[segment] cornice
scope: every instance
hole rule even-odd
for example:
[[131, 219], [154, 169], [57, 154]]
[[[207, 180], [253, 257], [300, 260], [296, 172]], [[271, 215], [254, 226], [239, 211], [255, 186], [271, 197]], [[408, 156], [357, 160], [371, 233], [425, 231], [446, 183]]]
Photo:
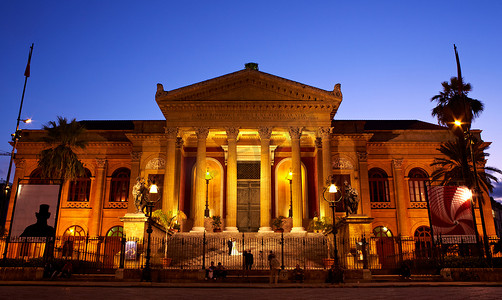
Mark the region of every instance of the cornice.
[[369, 141], [373, 136], [373, 134], [371, 133], [369, 134], [332, 134], [331, 137], [332, 140], [344, 141], [351, 140], [358, 140]]
[[150, 140], [162, 141], [166, 140], [165, 134], [163, 133], [126, 133], [127, 138], [128, 138], [132, 141], [139, 141]]
[[431, 147], [436, 148], [442, 143], [440, 142], [368, 142], [367, 147], [370, 148], [370, 147], [377, 148], [384, 147], [388, 148], [389, 146], [399, 148], [416, 148], [417, 146], [424, 147]]
[[316, 102], [312, 103], [294, 100], [258, 100], [232, 101], [214, 100], [206, 101], [188, 100], [190, 101], [176, 102], [164, 102], [158, 106], [171, 110], [193, 110], [197, 111], [203, 108], [208, 111], [219, 111], [223, 110], [228, 111], [234, 111], [238, 112], [244, 110], [254, 110], [252, 111], [261, 110], [267, 111], [276, 110], [297, 110], [302, 111], [307, 110], [321, 110], [330, 111], [333, 109], [338, 107], [338, 102], [337, 104], [325, 102]]

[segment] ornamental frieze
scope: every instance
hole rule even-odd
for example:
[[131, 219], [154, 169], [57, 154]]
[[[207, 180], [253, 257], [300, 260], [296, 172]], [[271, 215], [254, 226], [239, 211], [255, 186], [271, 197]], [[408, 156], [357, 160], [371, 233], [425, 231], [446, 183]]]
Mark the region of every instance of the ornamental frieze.
[[333, 158], [332, 168], [334, 169], [347, 170], [352, 170], [354, 169], [352, 164], [348, 159], [341, 157], [337, 157]]
[[154, 158], [149, 161], [148, 162], [145, 168], [146, 169], [152, 170], [165, 169], [166, 162], [164, 158], [157, 157], [159, 158]]

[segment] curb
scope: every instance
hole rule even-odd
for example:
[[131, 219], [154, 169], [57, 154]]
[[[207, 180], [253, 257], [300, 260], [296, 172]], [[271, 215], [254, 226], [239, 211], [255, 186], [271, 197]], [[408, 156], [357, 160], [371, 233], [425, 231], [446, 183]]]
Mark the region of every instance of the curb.
[[261, 284], [221, 283], [166, 283], [144, 282], [100, 282], [78, 281], [0, 281], [0, 286], [44, 286], [67, 287], [97, 287], [120, 288], [212, 288], [303, 288], [387, 288], [391, 287], [395, 288], [418, 287], [502, 287], [502, 282], [399, 282], [377, 283], [355, 283], [333, 284], [293, 284], [287, 283], [272, 285], [274, 284]]

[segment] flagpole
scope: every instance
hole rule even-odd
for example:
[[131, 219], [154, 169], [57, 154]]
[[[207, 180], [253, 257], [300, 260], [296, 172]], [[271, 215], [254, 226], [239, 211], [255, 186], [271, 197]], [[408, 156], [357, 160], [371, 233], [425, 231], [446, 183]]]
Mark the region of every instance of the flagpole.
[[5, 187], [6, 195], [9, 189], [9, 183], [13, 160], [18, 141], [20, 137], [19, 126], [20, 125], [22, 108], [24, 100], [25, 93], [27, 82], [27, 80], [30, 75], [30, 65], [34, 44], [32, 43], [29, 54], [28, 61], [24, 74], [25, 78], [21, 101], [18, 115], [17, 120], [15, 133], [12, 136], [13, 146], [12, 151], [10, 156], [10, 160]]

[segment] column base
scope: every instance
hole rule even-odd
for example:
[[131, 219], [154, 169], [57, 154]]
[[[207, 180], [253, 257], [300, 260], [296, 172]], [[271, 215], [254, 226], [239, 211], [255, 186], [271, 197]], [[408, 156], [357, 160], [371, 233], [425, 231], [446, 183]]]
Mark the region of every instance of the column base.
[[189, 233], [203, 233], [205, 231], [205, 227], [193, 227], [192, 230], [191, 229]]
[[224, 232], [239, 232], [238, 228], [236, 227], [225, 227]]
[[302, 227], [294, 227], [291, 229], [291, 233], [304, 233], [307, 231]]
[[272, 233], [274, 232], [271, 227], [260, 227], [258, 231], [258, 233]]

